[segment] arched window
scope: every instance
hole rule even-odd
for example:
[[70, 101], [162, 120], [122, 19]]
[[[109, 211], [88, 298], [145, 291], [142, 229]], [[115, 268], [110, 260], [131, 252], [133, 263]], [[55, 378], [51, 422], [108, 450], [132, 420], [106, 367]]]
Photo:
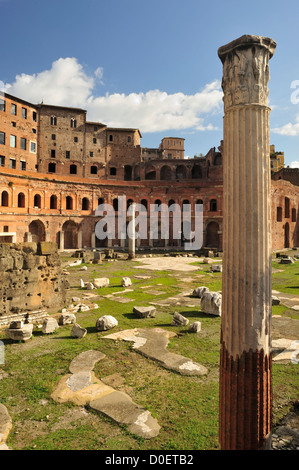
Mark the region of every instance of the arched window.
[[168, 207], [170, 207], [175, 204], [175, 200], [171, 199], [168, 201]]
[[88, 198], [84, 197], [82, 200], [82, 210], [88, 210], [89, 208], [89, 202]]
[[111, 167], [110, 170], [110, 176], [116, 176], [117, 172], [116, 168], [115, 167]]
[[104, 204], [104, 198], [100, 198], [102, 197], [98, 198], [98, 206]]
[[114, 198], [113, 201], [113, 207], [114, 211], [118, 211], [118, 198]]
[[18, 196], [18, 207], [20, 208], [24, 208], [25, 206], [25, 197], [24, 193], [19, 193]]
[[56, 195], [52, 195], [50, 198], [50, 209], [57, 209], [57, 197]]
[[191, 174], [192, 178], [202, 178], [202, 171], [200, 166], [198, 165], [194, 165], [192, 169], [192, 170]]
[[77, 174], [77, 165], [73, 164], [71, 164], [70, 167], [70, 174]]
[[287, 197], [285, 197], [285, 218], [289, 218], [290, 216], [290, 199]]
[[132, 199], [128, 199], [127, 202], [127, 210], [130, 206], [134, 201]]
[[141, 205], [147, 210], [148, 206], [148, 203], [146, 199], [142, 199], [141, 201]]
[[292, 222], [296, 222], [296, 210], [294, 207], [292, 210]]
[[48, 166], [48, 172], [51, 173], [56, 173], [56, 164], [54, 163], [49, 163]]
[[277, 222], [281, 222], [282, 220], [282, 207], [279, 207], [278, 205], [277, 210]]
[[186, 177], [186, 167], [183, 165], [179, 165], [176, 169], [176, 179], [185, 179]]
[[132, 179], [132, 167], [129, 165], [125, 165], [124, 170], [124, 180], [129, 181]]
[[37, 193], [34, 197], [34, 207], [37, 208], [41, 208], [41, 196], [38, 194]]
[[212, 199], [211, 201], [210, 199], [210, 211], [213, 212], [217, 211], [217, 201], [216, 199]]
[[6, 207], [8, 207], [9, 202], [9, 198], [8, 193], [7, 191], [3, 191], [1, 195], [1, 206]]
[[76, 123], [77, 125], [76, 120], [75, 118], [71, 118], [70, 124], [71, 126], [71, 128], [76, 128]]
[[51, 125], [56, 126], [57, 124], [57, 119], [55, 115], [52, 115], [50, 119], [50, 121]]
[[156, 199], [154, 205], [155, 205], [154, 209], [156, 210], [154, 211], [160, 211], [161, 207], [160, 209], [161, 204], [161, 200], [160, 199]]
[[97, 168], [96, 166], [91, 166], [90, 171], [91, 174], [97, 174], [98, 169]]
[[165, 166], [162, 167], [160, 173], [160, 179], [163, 180], [171, 180], [171, 169], [170, 167], [165, 165]]
[[73, 208], [73, 198], [71, 196], [67, 196], [66, 199], [66, 209], [68, 210], [72, 210]]

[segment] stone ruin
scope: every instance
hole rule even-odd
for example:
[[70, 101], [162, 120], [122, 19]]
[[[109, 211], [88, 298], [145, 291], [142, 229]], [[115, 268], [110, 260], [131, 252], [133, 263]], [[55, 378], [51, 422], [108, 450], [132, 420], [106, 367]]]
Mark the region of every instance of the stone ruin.
[[65, 304], [66, 298], [66, 290], [69, 286], [67, 281], [62, 273], [61, 263], [56, 244], [52, 242], [24, 242], [26, 243], [6, 244], [0, 244], [0, 277], [1, 281], [0, 290], [0, 324], [5, 324], [5, 318], [8, 318], [8, 323], [23, 313], [26, 320], [32, 314], [42, 310], [48, 309], [48, 310], [61, 308]]

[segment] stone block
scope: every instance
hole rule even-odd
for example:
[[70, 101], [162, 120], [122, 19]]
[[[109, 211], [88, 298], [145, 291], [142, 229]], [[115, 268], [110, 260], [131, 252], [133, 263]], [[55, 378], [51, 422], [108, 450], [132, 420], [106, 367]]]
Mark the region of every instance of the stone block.
[[72, 326], [71, 335], [72, 337], [83, 338], [87, 333], [87, 329], [82, 328], [79, 324], [75, 323], [73, 327]]
[[173, 316], [172, 322], [171, 325], [174, 326], [186, 326], [189, 324], [189, 320], [179, 313], [177, 312], [175, 312]]
[[201, 322], [197, 321], [189, 325], [188, 330], [190, 332], [194, 332], [199, 333], [197, 332], [201, 331]]
[[209, 288], [208, 287], [202, 286], [203, 287], [198, 287], [195, 289], [194, 290], [192, 295], [195, 297], [201, 298], [205, 292], [209, 292]]
[[109, 279], [107, 278], [97, 278], [93, 280], [94, 287], [97, 288], [105, 287], [109, 286]]
[[15, 341], [23, 341], [25, 342], [31, 339], [33, 328], [33, 324], [26, 324], [21, 328], [10, 328], [6, 329], [6, 336], [11, 339]]
[[128, 277], [123, 277], [121, 283], [122, 287], [127, 287], [132, 285], [132, 282], [130, 278]]
[[96, 326], [97, 330], [101, 331], [105, 331], [113, 328], [117, 326], [118, 324], [118, 322], [113, 316], [109, 315], [105, 315], [97, 319], [96, 324]]
[[41, 255], [48, 255], [53, 254], [57, 252], [57, 244], [54, 242], [48, 242], [44, 241], [38, 243], [38, 253]]
[[56, 319], [51, 317], [47, 318], [45, 318], [42, 325], [42, 332], [45, 334], [49, 334], [55, 332], [55, 330], [59, 328], [59, 326]]
[[201, 311], [207, 314], [213, 314], [211, 315], [221, 316], [222, 295], [220, 293], [216, 292], [205, 292], [202, 297], [201, 304]]
[[61, 325], [73, 324], [76, 323], [76, 316], [72, 313], [64, 313], [59, 317], [58, 324]]
[[134, 313], [140, 318], [154, 318], [156, 315], [156, 308], [152, 306], [148, 306], [150, 307], [134, 307], [133, 309], [133, 313]]

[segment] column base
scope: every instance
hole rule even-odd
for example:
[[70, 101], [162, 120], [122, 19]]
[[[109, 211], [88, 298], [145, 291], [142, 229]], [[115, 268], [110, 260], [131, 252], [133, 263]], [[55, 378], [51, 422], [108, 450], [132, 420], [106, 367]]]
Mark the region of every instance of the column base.
[[219, 429], [219, 442], [222, 450], [269, 450], [271, 446], [272, 383], [271, 371], [272, 367], [271, 356], [265, 355], [263, 350], [245, 352], [239, 357], [232, 358], [222, 343], [220, 361], [220, 396]]

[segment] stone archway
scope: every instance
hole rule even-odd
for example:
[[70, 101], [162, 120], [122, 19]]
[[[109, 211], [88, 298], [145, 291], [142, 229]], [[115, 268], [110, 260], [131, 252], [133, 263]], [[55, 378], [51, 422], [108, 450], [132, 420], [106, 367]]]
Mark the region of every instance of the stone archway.
[[45, 241], [45, 227], [43, 223], [39, 220], [33, 220], [29, 225], [29, 232], [31, 235], [31, 237], [32, 241], [38, 243], [42, 241]]
[[78, 225], [73, 221], [69, 220], [64, 223], [62, 227], [62, 231], [64, 235], [64, 249], [74, 249], [78, 248]]
[[205, 246], [210, 247], [217, 248], [218, 250], [219, 246], [219, 225], [216, 221], [212, 221], [207, 224], [206, 229], [206, 241]]

